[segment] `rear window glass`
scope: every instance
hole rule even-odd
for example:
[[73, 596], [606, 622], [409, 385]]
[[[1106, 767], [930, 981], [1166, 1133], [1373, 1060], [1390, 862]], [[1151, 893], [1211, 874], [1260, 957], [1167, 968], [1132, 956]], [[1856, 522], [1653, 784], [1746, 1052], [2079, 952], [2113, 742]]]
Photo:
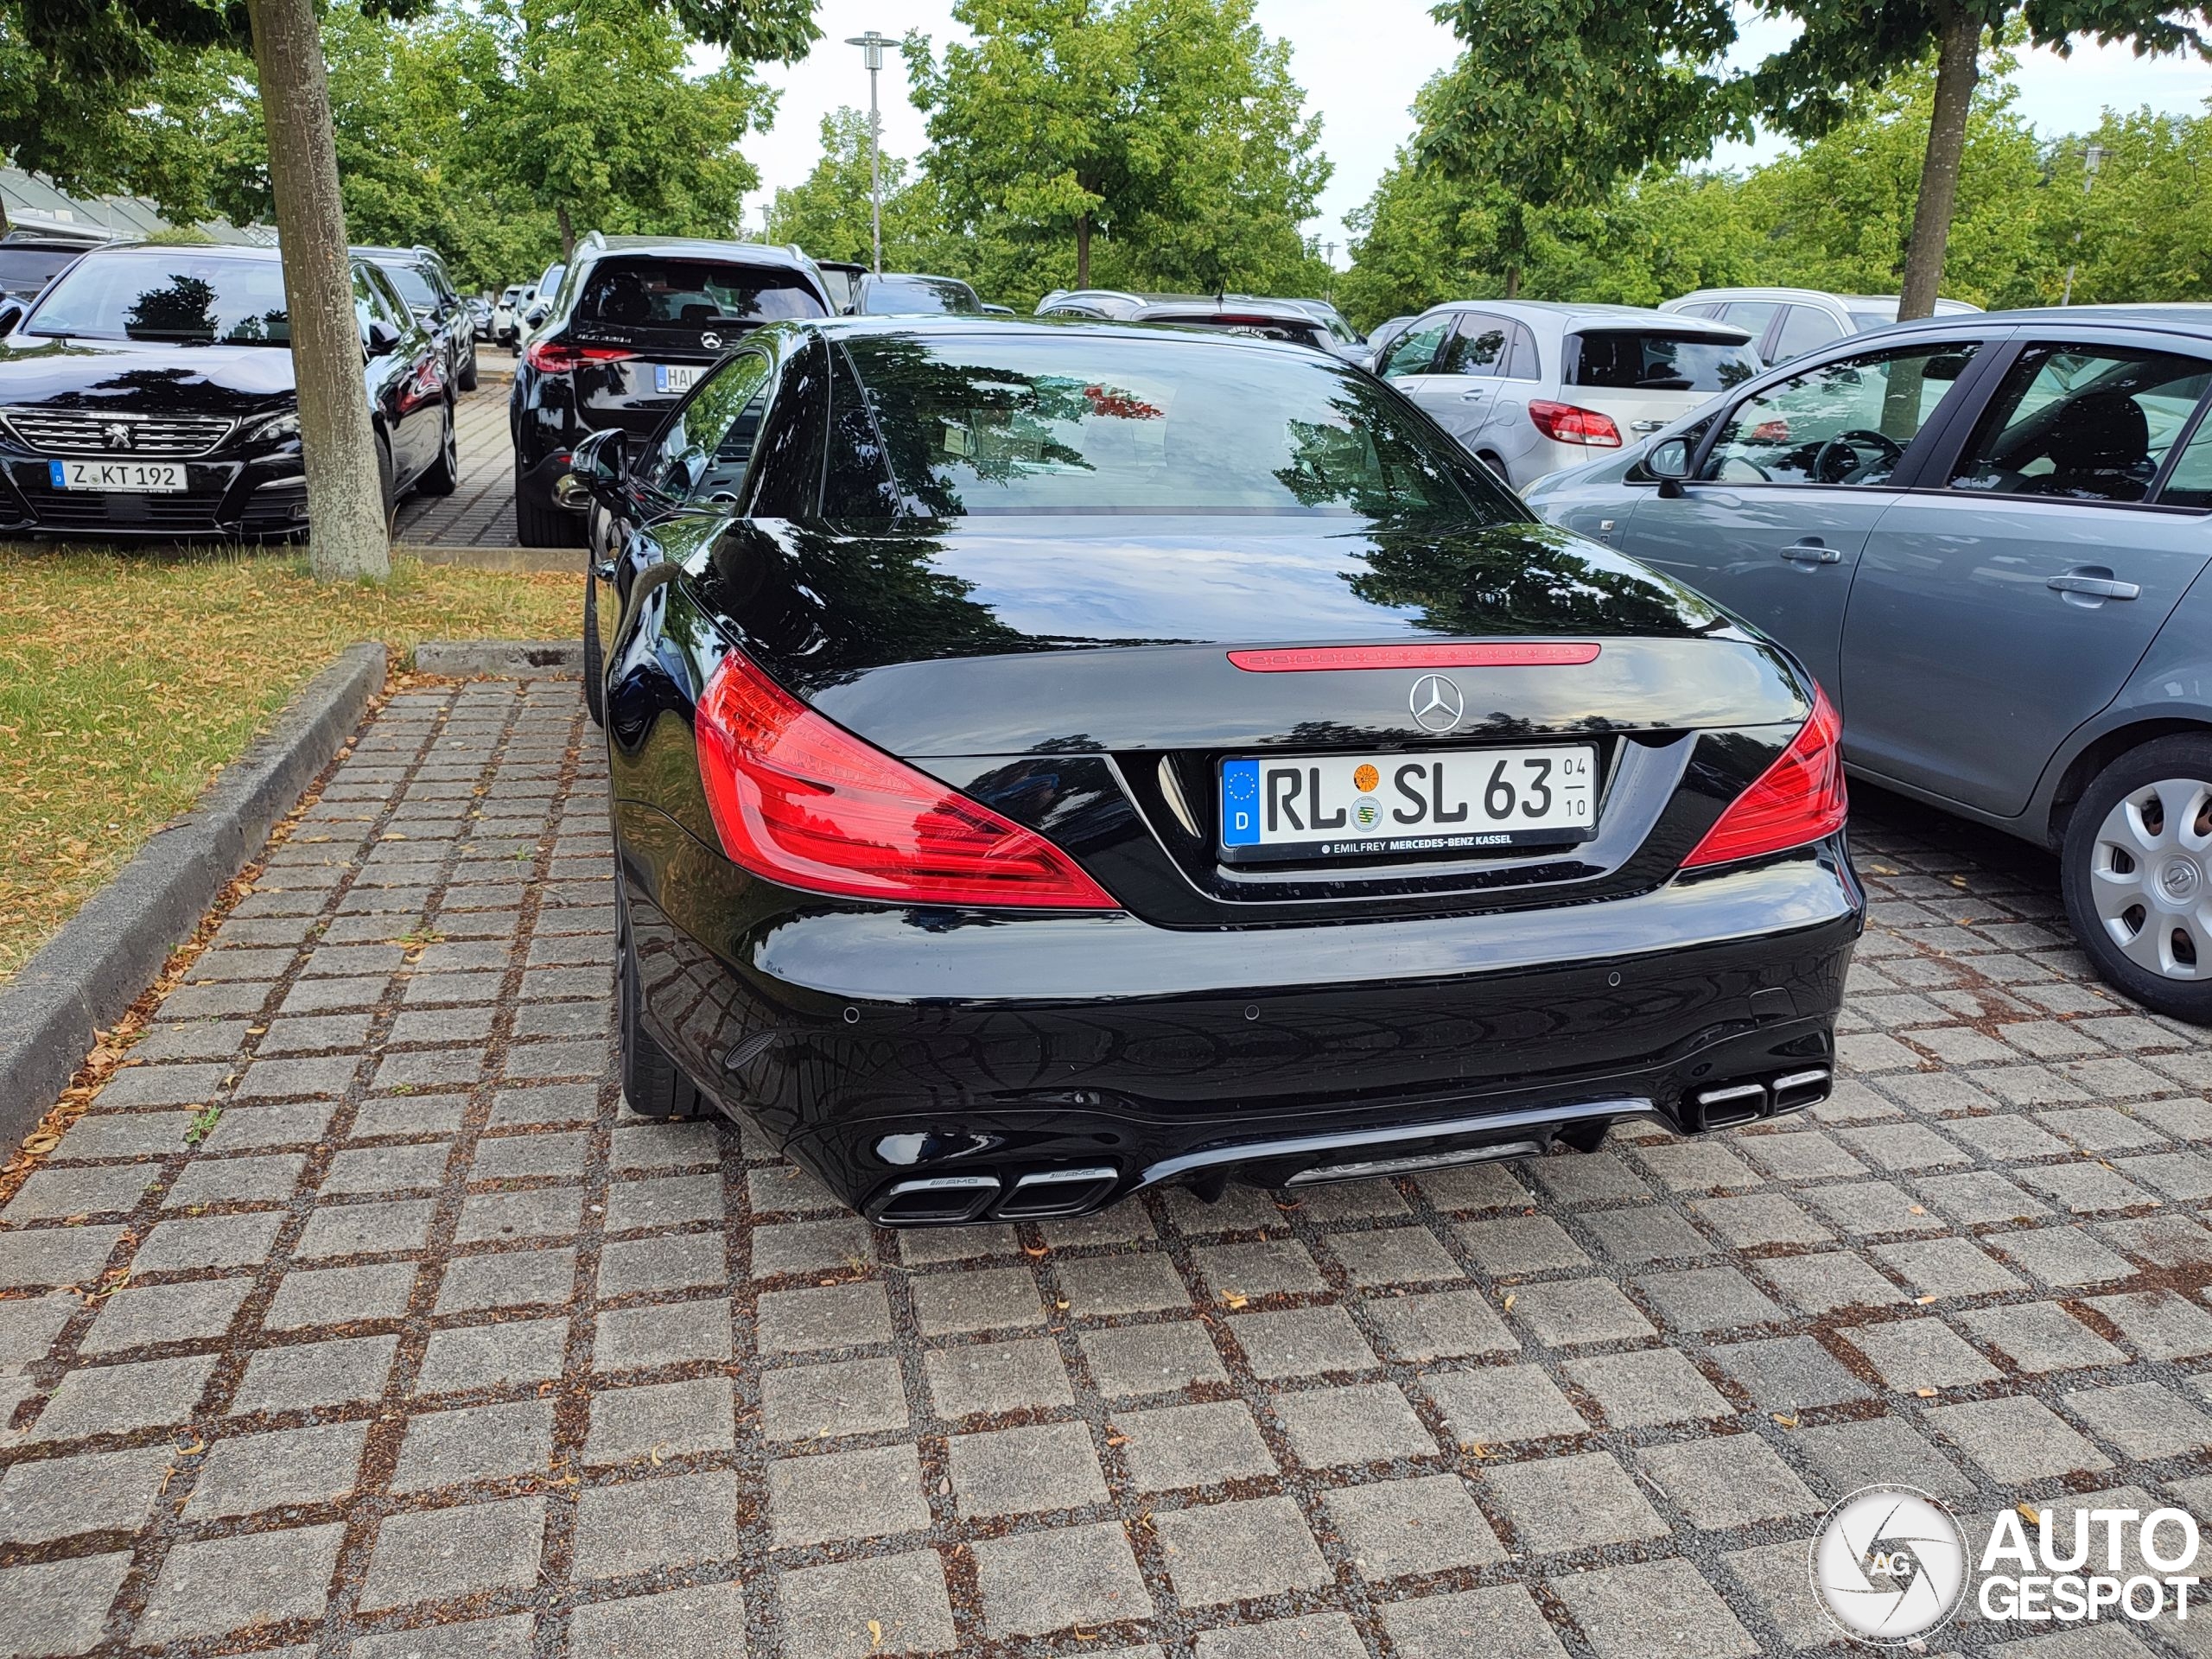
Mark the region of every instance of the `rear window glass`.
[[1314, 348], [1324, 347], [1327, 334], [1319, 323], [1250, 315], [1218, 315], [1204, 312], [1186, 315], [1146, 313], [1141, 321], [1259, 339], [1282, 341]]
[[1525, 515], [1503, 493], [1480, 480], [1453, 447], [1398, 397], [1325, 356], [1235, 349], [1165, 337], [1149, 340], [1077, 336], [1063, 338], [851, 340], [847, 346], [887, 448], [891, 470], [909, 510], [944, 517], [988, 514], [1215, 513], [1518, 520]]
[[598, 324], [655, 329], [690, 329], [823, 316], [826, 312], [806, 278], [796, 270], [731, 263], [654, 259], [605, 262], [591, 271], [575, 311], [579, 321]]
[[211, 343], [289, 346], [289, 330], [282, 269], [275, 258], [207, 257], [181, 253], [87, 257], [55, 281], [33, 314], [24, 332], [41, 335]]
[[1592, 332], [1575, 338], [1569, 352], [1569, 384], [1620, 391], [1719, 391], [1745, 382], [1761, 372], [1761, 364], [1748, 345], [1702, 337], [1675, 336], [1628, 330]]
[[378, 268], [391, 283], [411, 308], [435, 308], [439, 297], [432, 283], [422, 270], [413, 266], [379, 264]]
[[863, 279], [863, 310], [871, 315], [980, 314], [981, 304], [972, 289], [957, 280], [920, 276], [892, 276]]
[[76, 251], [0, 247], [0, 290], [20, 294], [37, 292], [53, 276], [79, 256]]

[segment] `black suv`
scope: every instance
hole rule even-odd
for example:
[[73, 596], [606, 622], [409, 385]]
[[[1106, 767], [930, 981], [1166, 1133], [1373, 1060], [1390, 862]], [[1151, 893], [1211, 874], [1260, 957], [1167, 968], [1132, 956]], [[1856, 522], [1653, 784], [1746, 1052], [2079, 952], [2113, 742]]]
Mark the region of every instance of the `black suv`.
[[17, 229], [0, 237], [0, 298], [14, 298], [29, 304], [53, 279], [92, 248], [105, 245], [107, 238], [92, 239], [82, 236]]
[[[50, 283], [26, 314], [21, 301], [0, 301], [0, 535], [255, 538], [296, 536], [307, 529], [307, 504], [284, 276], [276, 251], [240, 246], [130, 246], [86, 251]], [[449, 494], [457, 482], [453, 403], [443, 354], [379, 268], [354, 259], [352, 286], [363, 349], [363, 391], [371, 408], [386, 508], [407, 490]]]
[[450, 281], [441, 257], [432, 249], [419, 245], [411, 248], [364, 246], [350, 250], [355, 257], [374, 264], [391, 280], [416, 318], [436, 340], [446, 360], [449, 381], [461, 391], [474, 391], [478, 384], [475, 317]]
[[828, 289], [814, 263], [796, 248], [700, 239], [603, 236], [592, 232], [578, 244], [544, 321], [531, 334], [516, 371], [511, 404], [518, 537], [524, 546], [582, 546], [587, 537], [582, 513], [557, 501], [554, 491], [582, 438], [599, 429], [620, 429], [628, 454], [639, 454], [670, 411], [703, 374], [755, 328], [776, 321], [826, 316], [833, 309]]

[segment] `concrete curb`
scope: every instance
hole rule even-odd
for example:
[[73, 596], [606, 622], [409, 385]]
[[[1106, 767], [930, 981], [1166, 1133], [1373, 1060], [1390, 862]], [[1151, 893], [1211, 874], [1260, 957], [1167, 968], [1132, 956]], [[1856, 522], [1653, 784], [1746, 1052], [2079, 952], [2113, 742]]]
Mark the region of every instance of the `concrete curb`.
[[93, 1045], [95, 1030], [119, 1017], [153, 982], [169, 954], [191, 936], [227, 883], [258, 853], [272, 829], [353, 734], [368, 703], [385, 682], [385, 651], [380, 644], [353, 645], [299, 692], [239, 760], [226, 767], [186, 816], [153, 835], [108, 885], [94, 894], [0, 992], [0, 1147], [11, 1147], [35, 1126]]
[[582, 670], [582, 643], [579, 640], [533, 640], [423, 641], [416, 646], [412, 664], [417, 672], [447, 677], [530, 678], [550, 676], [581, 676]]

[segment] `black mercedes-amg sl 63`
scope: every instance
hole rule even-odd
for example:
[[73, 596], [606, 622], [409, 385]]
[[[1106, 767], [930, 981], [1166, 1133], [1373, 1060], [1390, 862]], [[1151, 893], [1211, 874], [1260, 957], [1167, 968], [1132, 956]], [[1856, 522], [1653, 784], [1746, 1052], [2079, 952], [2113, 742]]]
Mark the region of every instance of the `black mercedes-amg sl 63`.
[[908, 1225], [1080, 1214], [1151, 1185], [1289, 1187], [1597, 1146], [1612, 1123], [1643, 1117], [1693, 1134], [1799, 1111], [1830, 1092], [1836, 1014], [1865, 901], [1847, 858], [1836, 716], [1788, 654], [1678, 585], [1535, 518], [1404, 397], [1355, 368], [1294, 346], [1145, 327], [857, 317], [767, 327], [699, 385], [635, 464], [615, 439], [583, 445], [569, 486], [607, 511], [617, 543], [589, 579], [593, 709], [605, 716], [616, 849], [623, 1085], [638, 1112], [741, 1116], [875, 1222]]

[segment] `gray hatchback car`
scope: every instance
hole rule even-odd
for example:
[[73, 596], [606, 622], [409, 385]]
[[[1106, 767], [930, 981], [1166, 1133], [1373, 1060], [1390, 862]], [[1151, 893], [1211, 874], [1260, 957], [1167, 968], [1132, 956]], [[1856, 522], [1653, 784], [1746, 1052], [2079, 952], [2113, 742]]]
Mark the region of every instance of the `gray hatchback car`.
[[2212, 306], [2081, 308], [1939, 318], [1852, 338], [1766, 372], [1621, 454], [1551, 475], [1529, 495], [1536, 511], [1680, 579], [1794, 650], [1843, 711], [1847, 761], [1869, 780], [2048, 846], [2059, 854], [2067, 911], [2083, 946], [2106, 979], [2150, 1008], [2212, 1024]]

